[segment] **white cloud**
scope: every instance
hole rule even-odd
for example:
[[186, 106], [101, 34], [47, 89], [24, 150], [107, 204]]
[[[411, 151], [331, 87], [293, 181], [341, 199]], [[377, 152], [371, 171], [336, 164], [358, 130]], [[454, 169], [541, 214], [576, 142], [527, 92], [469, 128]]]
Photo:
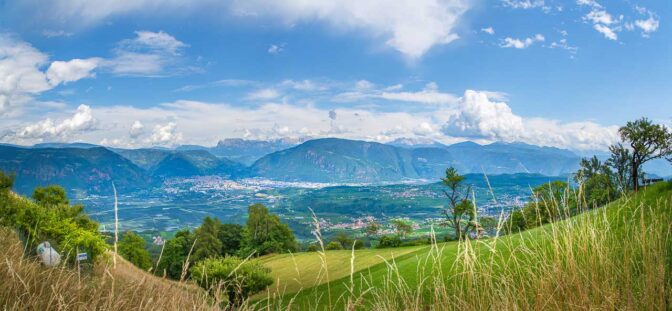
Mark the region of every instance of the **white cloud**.
[[509, 48], [524, 49], [532, 45], [537, 42], [542, 42], [546, 39], [542, 34], [537, 34], [533, 37], [522, 39], [516, 39], [509, 37], [502, 40], [500, 46], [504, 48]]
[[174, 37], [162, 31], [157, 32], [145, 31], [135, 31], [136, 38], [122, 41], [121, 44], [125, 49], [134, 50], [143, 50], [145, 49], [156, 50], [162, 53], [180, 54], [180, 50], [188, 46], [186, 44], [178, 40]]
[[607, 11], [603, 10], [591, 10], [584, 18], [584, 19], [592, 22], [595, 24], [599, 24], [610, 25], [616, 23], [616, 21]]
[[9, 135], [10, 139], [17, 141], [33, 141], [56, 140], [71, 140], [78, 134], [96, 129], [97, 121], [93, 116], [91, 108], [86, 105], [80, 105], [72, 116], [63, 120], [60, 122], [56, 122], [49, 118], [43, 120], [36, 123], [25, 126], [14, 132]]
[[112, 73], [120, 75], [131, 75], [152, 76], [165, 74], [167, 67], [174, 64], [178, 61], [182, 51], [187, 45], [168, 34], [162, 31], [157, 32], [143, 31], [135, 31], [136, 37], [132, 39], [128, 39], [122, 40], [114, 50], [115, 56], [105, 61], [101, 64], [110, 69]]
[[282, 44], [273, 44], [268, 48], [267, 52], [271, 54], [278, 54], [284, 51], [285, 44], [284, 43]]
[[142, 135], [143, 135], [145, 131], [145, 128], [141, 121], [136, 120], [131, 126], [129, 131], [129, 135], [131, 139], [136, 139]]
[[147, 141], [149, 143], [153, 145], [166, 145], [171, 146], [176, 144], [181, 141], [183, 137], [182, 133], [177, 132], [177, 124], [174, 122], [170, 122], [162, 125], [160, 124], [155, 125], [152, 134]]
[[267, 100], [271, 100], [280, 97], [280, 93], [276, 90], [271, 88], [262, 88], [264, 89], [259, 89], [251, 92], [245, 97], [249, 100], [254, 100], [252, 101], [258, 100], [262, 101]]
[[607, 26], [600, 24], [595, 24], [594, 27], [595, 30], [604, 35], [606, 39], [612, 40], [616, 40], [618, 39], [618, 35], [616, 34], [614, 30]]
[[379, 94], [376, 94], [371, 97], [389, 100], [402, 101], [436, 105], [453, 103], [457, 101], [457, 97], [455, 95], [438, 91], [438, 86], [433, 82], [429, 82], [422, 91], [414, 92], [393, 92], [385, 91]]
[[488, 34], [493, 35], [495, 34], [495, 32], [493, 28], [494, 27], [486, 27], [488, 28], [483, 28], [482, 27], [481, 32], [484, 32]]
[[554, 49], [562, 49], [566, 50], [570, 53], [575, 55], [578, 51], [578, 47], [569, 45], [568, 40], [564, 38], [557, 41], [552, 42], [549, 46], [549, 48]]
[[487, 94], [470, 90], [467, 90], [457, 104], [457, 112], [451, 116], [443, 127], [444, 133], [453, 136], [459, 136], [473, 138], [484, 138], [508, 141], [516, 140], [517, 136], [524, 131], [522, 118], [514, 114], [506, 103], [500, 102], [492, 102]]
[[659, 27], [659, 20], [655, 18], [651, 15], [648, 19], [642, 20], [637, 20], [635, 21], [635, 25], [641, 29], [644, 36], [648, 36], [651, 33], [656, 31]]
[[511, 142], [520, 141], [543, 146], [550, 146], [582, 150], [604, 150], [618, 140], [618, 126], [602, 126], [592, 122], [579, 122], [561, 123], [557, 121], [541, 118], [524, 118], [514, 114], [506, 103], [493, 101], [484, 93], [476, 91], [466, 90], [458, 105], [442, 128], [443, 132], [448, 135], [473, 139], [499, 140]]
[[100, 64], [101, 60], [100, 58], [91, 58], [87, 59], [75, 59], [68, 61], [56, 61], [52, 62], [47, 71], [46, 74], [49, 81], [52, 85], [57, 85], [61, 83], [66, 83], [76, 81], [85, 78], [93, 77], [94, 75], [93, 70]]
[[546, 6], [544, 0], [502, 0], [503, 5], [507, 7], [510, 7], [516, 9], [525, 9], [542, 8], [546, 8]]
[[33, 100], [33, 96], [52, 89], [61, 83], [70, 82], [91, 76], [91, 60], [74, 60], [65, 62], [57, 61], [52, 63], [47, 72], [42, 71], [42, 67], [48, 64], [48, 56], [27, 43], [7, 34], [0, 33], [0, 115], [6, 114], [17, 109]]
[[76, 27], [87, 26], [99, 23], [113, 16], [139, 13], [149, 15], [163, 12], [165, 16], [183, 16], [197, 12], [222, 12], [242, 18], [271, 19], [280, 21], [291, 27], [299, 23], [324, 23], [340, 32], [352, 32], [363, 33], [413, 59], [419, 58], [436, 45], [447, 44], [459, 38], [456, 31], [460, 18], [470, 8], [471, 0], [398, 0], [391, 3], [386, 0], [372, 0], [368, 1], [352, 0], [335, 1], [325, 0], [306, 1], [302, 0], [277, 1], [273, 0], [222, 1], [202, 0], [146, 0], [128, 1], [106, 0], [91, 1], [71, 0], [55, 0], [46, 2], [35, 0], [10, 2], [8, 6], [13, 11], [25, 12], [26, 18], [38, 19], [42, 22]]
[[633, 31], [637, 28], [639, 28], [643, 37], [648, 37], [659, 28], [659, 20], [657, 15], [653, 12], [643, 7], [635, 5], [633, 10], [638, 14], [647, 16], [647, 17], [634, 20], [628, 18], [624, 15], [619, 15], [617, 18], [608, 13], [605, 7], [593, 0], [579, 0], [577, 3], [584, 6], [588, 6], [592, 9], [583, 17], [583, 20], [592, 24], [594, 29], [600, 33], [606, 38], [610, 40], [618, 40], [618, 33], [624, 30]]
[[392, 5], [387, 1], [381, 0], [363, 1], [355, 0], [335, 1], [321, 0], [311, 1], [293, 0], [289, 1], [252, 0], [248, 1], [233, 1], [233, 13], [240, 16], [275, 17], [290, 25], [302, 22], [311, 22], [315, 21], [324, 22], [340, 30], [350, 31], [365, 30], [372, 36], [382, 38], [386, 44], [410, 58], [419, 58], [435, 45], [447, 44], [459, 38], [455, 30], [460, 17], [469, 7], [468, 1], [460, 0], [449, 1], [427, 0], [398, 0]]

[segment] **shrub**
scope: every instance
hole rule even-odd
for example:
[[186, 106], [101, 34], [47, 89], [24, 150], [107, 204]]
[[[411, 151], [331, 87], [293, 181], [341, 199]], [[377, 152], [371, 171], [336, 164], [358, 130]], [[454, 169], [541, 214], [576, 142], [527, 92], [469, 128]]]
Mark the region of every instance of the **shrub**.
[[246, 262], [236, 257], [222, 257], [218, 258], [211, 258], [198, 262], [195, 266], [191, 268], [191, 277], [198, 285], [207, 290], [218, 300], [220, 295], [224, 295], [230, 305], [239, 306], [248, 297], [265, 289], [273, 283], [273, 278], [269, 275], [270, 269], [267, 268], [256, 262]]
[[344, 248], [342, 244], [336, 241], [331, 241], [325, 246], [325, 250], [343, 250]]
[[150, 269], [152, 265], [151, 259], [149, 253], [145, 248], [146, 241], [140, 236], [131, 231], [126, 231], [123, 235], [118, 245], [118, 251], [120, 255], [138, 267], [144, 270]]
[[401, 239], [397, 236], [391, 236], [387, 235], [381, 237], [379, 243], [377, 247], [380, 248], [390, 248], [397, 247], [401, 246]]

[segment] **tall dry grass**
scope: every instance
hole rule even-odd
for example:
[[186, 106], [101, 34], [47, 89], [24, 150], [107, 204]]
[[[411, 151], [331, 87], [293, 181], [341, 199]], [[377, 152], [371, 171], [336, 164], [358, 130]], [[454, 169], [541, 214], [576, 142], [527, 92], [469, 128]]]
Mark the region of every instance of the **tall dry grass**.
[[[359, 294], [349, 290], [349, 296], [341, 302], [346, 309], [364, 308], [374, 310], [672, 310], [672, 279], [670, 272], [672, 261], [672, 198], [668, 189], [665, 195], [652, 199], [642, 195], [617, 201], [609, 206], [539, 228], [507, 236], [483, 240], [469, 240], [457, 242], [457, 251], [448, 250], [447, 244], [434, 244], [427, 254], [416, 259], [414, 264], [401, 266], [395, 260], [386, 263], [385, 276], [381, 279], [363, 273]], [[365, 301], [354, 307], [351, 301]]]
[[48, 269], [32, 258], [24, 258], [24, 248], [13, 230], [0, 228], [0, 309], [7, 310], [210, 310], [215, 309], [203, 291], [193, 285], [169, 281], [155, 277], [137, 268], [119, 257], [116, 270], [109, 258], [98, 262], [92, 270], [80, 275], [74, 268], [63, 266]]

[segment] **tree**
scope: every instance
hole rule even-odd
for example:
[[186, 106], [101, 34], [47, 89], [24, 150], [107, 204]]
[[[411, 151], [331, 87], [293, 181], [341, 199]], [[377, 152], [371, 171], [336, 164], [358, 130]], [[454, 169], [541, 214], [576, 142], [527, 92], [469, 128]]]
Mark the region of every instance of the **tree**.
[[122, 236], [118, 244], [118, 253], [127, 260], [143, 270], [147, 270], [151, 268], [152, 264], [149, 252], [145, 248], [146, 241], [142, 237], [131, 231], [127, 231]]
[[[441, 179], [444, 185], [448, 187], [449, 191], [443, 190], [443, 192], [449, 200], [449, 206], [443, 210], [445, 216], [448, 224], [454, 227], [456, 236], [460, 240], [465, 238], [470, 231], [477, 227], [476, 218], [476, 210], [474, 205], [468, 197], [471, 188], [467, 187], [465, 192], [463, 182], [465, 177], [460, 175], [455, 168], [449, 167], [446, 171], [445, 177]], [[466, 218], [466, 226], [462, 227], [462, 223]]]
[[55, 185], [51, 185], [46, 187], [36, 187], [33, 193], [32, 197], [38, 204], [43, 205], [49, 207], [69, 204], [65, 190], [61, 186]]
[[380, 225], [374, 221], [370, 221], [365, 228], [365, 234], [370, 237], [373, 236], [377, 235], [380, 229]]
[[193, 253], [194, 261], [198, 261], [203, 259], [220, 256], [222, 253], [223, 245], [219, 237], [221, 224], [217, 218], [205, 217], [200, 227], [194, 231], [194, 235], [195, 241]]
[[[169, 278], [178, 280], [181, 278], [183, 271], [185, 262], [193, 244], [194, 238], [193, 234], [187, 229], [176, 231], [175, 237], [166, 241], [164, 247], [163, 253], [159, 262], [157, 262], [157, 269], [160, 273], [164, 273]], [[194, 258], [189, 258], [192, 263]]]
[[222, 244], [222, 250], [221, 255], [234, 255], [240, 250], [243, 230], [242, 226], [235, 224], [221, 224], [219, 228], [218, 238]]
[[626, 148], [620, 143], [608, 147], [611, 153], [610, 157], [605, 163], [614, 170], [616, 182], [620, 191], [623, 192], [630, 190], [632, 187], [632, 179], [630, 175], [632, 171], [631, 165], [632, 163], [632, 156], [629, 149]]
[[10, 190], [13, 186], [15, 177], [13, 174], [7, 174], [1, 171], [0, 172], [0, 191], [2, 192]]
[[672, 155], [672, 134], [665, 126], [652, 123], [648, 118], [643, 118], [638, 120], [627, 122], [627, 124], [619, 129], [621, 140], [629, 145], [632, 151], [631, 162], [631, 177], [634, 192], [639, 190], [639, 179], [641, 166], [645, 163], [654, 159], [667, 157]]
[[413, 228], [412, 224], [408, 221], [401, 219], [395, 219], [393, 220], [392, 221], [392, 225], [395, 231], [399, 237], [403, 239], [404, 238], [408, 235], [412, 233]]
[[270, 270], [259, 263], [249, 261], [245, 262], [236, 257], [211, 258], [198, 262], [195, 266], [191, 268], [191, 277], [198, 285], [207, 290], [211, 295], [216, 296], [220, 293], [226, 295], [228, 302], [231, 306], [240, 306], [248, 297], [265, 289], [273, 283], [273, 279], [269, 274]]
[[581, 185], [583, 190], [585, 200], [589, 208], [605, 204], [617, 197], [616, 185], [613, 180], [614, 179], [614, 175], [609, 166], [603, 163], [595, 156], [590, 159], [583, 158], [580, 163], [580, 168], [574, 176], [575, 181]]
[[293, 232], [286, 224], [282, 223], [277, 215], [271, 214], [263, 204], [253, 204], [248, 209], [248, 218], [243, 235], [241, 251], [240, 252], [241, 256], [249, 256], [252, 252], [257, 256], [273, 253], [281, 253], [291, 251], [296, 251], [297, 245]]

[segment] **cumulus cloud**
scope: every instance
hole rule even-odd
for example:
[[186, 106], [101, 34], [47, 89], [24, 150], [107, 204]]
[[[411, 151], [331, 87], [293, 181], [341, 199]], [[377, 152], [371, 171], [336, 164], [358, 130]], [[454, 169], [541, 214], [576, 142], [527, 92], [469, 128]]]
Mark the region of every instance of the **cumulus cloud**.
[[54, 61], [46, 72], [40, 69], [49, 63], [48, 56], [27, 43], [9, 35], [0, 33], [0, 116], [31, 101], [35, 95], [49, 90], [62, 83], [70, 82], [92, 76], [91, 72], [95, 67], [96, 60], [92, 59], [85, 60], [77, 59], [69, 61]]
[[131, 126], [129, 131], [129, 135], [131, 139], [136, 139], [145, 133], [145, 128], [141, 121], [136, 120]]
[[509, 48], [524, 49], [532, 45], [537, 42], [541, 42], [545, 41], [545, 37], [540, 34], [534, 35], [536, 36], [523, 39], [517, 39], [509, 37], [504, 38], [500, 45], [503, 48]]
[[443, 127], [444, 133], [453, 136], [458, 136], [474, 138], [484, 138], [508, 141], [514, 140], [524, 129], [522, 118], [514, 114], [506, 103], [500, 102], [492, 102], [486, 93], [467, 90], [457, 104], [457, 109], [455, 114], [451, 115], [449, 119]]
[[10, 139], [17, 141], [33, 141], [56, 140], [71, 140], [78, 134], [83, 132], [96, 130], [97, 120], [93, 117], [92, 110], [88, 105], [80, 105], [71, 117], [58, 122], [48, 118], [33, 124], [27, 125], [8, 135]]
[[167, 145], [171, 146], [182, 140], [183, 136], [181, 132], [177, 132], [177, 124], [174, 122], [170, 122], [166, 124], [159, 124], [155, 125], [152, 133], [147, 142], [153, 145]]
[[75, 59], [68, 61], [56, 61], [52, 62], [47, 71], [46, 74], [49, 81], [52, 85], [57, 85], [61, 83], [66, 83], [76, 81], [85, 78], [93, 77], [94, 75], [93, 70], [100, 64], [101, 60], [100, 58], [91, 58], [87, 59]]
[[485, 93], [471, 90], [467, 90], [461, 98], [456, 108], [442, 127], [442, 131], [447, 135], [475, 139], [497, 140], [510, 142], [521, 141], [538, 145], [559, 147], [582, 150], [604, 150], [618, 140], [618, 126], [604, 126], [591, 122], [577, 122], [563, 123], [553, 120], [541, 118], [524, 118], [514, 114], [506, 102], [499, 102], [491, 100]]

